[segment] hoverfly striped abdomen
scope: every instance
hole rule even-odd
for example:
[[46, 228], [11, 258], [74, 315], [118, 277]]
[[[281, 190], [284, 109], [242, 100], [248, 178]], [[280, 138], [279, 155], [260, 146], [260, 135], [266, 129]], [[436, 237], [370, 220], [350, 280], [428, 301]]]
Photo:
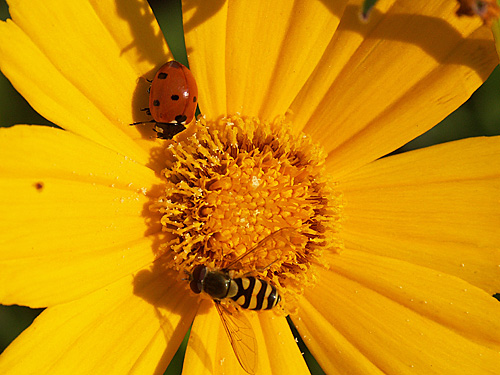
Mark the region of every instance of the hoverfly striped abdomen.
[[227, 296], [230, 298], [243, 308], [245, 309], [258, 310], [268, 310], [273, 308], [279, 303], [281, 299], [277, 290], [274, 286], [270, 284], [266, 281], [255, 277], [244, 277], [240, 278], [236, 278], [232, 279], [232, 283], [236, 284], [236, 294]]

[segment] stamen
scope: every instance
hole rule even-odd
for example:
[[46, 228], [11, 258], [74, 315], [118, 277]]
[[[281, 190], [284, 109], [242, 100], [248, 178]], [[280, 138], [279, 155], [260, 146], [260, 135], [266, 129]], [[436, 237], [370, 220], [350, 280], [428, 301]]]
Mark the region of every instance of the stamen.
[[173, 239], [161, 245], [161, 254], [173, 253], [173, 260], [169, 266], [182, 273], [188, 272], [196, 265], [203, 264], [211, 267], [224, 268], [232, 261], [257, 245], [266, 247], [266, 251], [258, 251], [259, 256], [242, 261], [237, 272], [266, 278], [277, 287], [286, 302], [291, 301], [316, 279], [309, 266], [319, 259], [323, 250], [337, 252], [342, 246], [338, 237], [341, 214], [341, 196], [324, 171], [324, 154], [306, 135], [293, 136], [290, 130], [290, 124], [281, 118], [272, 123], [237, 117], [232, 117], [213, 122], [200, 119], [174, 140], [168, 142], [165, 151], [166, 167], [163, 171], [165, 182], [164, 195], [149, 208], [162, 214], [163, 231], [168, 233]]

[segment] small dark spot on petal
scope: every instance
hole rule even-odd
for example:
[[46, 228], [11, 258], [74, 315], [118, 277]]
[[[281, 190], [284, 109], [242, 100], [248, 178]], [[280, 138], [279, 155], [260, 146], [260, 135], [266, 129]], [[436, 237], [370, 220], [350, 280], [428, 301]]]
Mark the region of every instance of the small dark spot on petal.
[[37, 190], [41, 192], [42, 191], [44, 187], [44, 183], [42, 182], [37, 182], [32, 185], [37, 189]]

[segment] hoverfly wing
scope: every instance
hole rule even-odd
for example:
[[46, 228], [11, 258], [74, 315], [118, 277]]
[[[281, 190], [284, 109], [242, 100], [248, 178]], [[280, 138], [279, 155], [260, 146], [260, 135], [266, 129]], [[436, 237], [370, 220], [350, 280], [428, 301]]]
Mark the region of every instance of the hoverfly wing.
[[285, 227], [274, 232], [269, 235], [252, 248], [229, 263], [224, 269], [229, 270], [239, 269], [243, 268], [243, 264], [254, 264], [257, 271], [263, 271], [274, 263], [278, 261], [285, 252], [283, 251], [284, 247], [293, 245], [293, 238], [301, 234], [291, 227]]
[[254, 333], [251, 325], [247, 318], [238, 310], [231, 312], [218, 301], [214, 301], [218, 312], [221, 318], [222, 323], [237, 359], [243, 369], [250, 374], [255, 374], [257, 366], [257, 345]]

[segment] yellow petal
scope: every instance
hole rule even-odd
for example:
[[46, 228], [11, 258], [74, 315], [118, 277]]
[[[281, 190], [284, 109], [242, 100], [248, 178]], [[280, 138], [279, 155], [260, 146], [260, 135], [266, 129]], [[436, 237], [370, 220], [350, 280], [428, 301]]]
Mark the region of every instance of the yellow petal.
[[498, 247], [500, 240], [500, 222], [498, 194], [500, 187], [498, 168], [500, 164], [500, 137], [486, 138], [473, 138], [427, 148], [379, 160], [346, 177], [337, 187], [344, 193], [345, 204], [342, 234], [346, 247], [403, 260], [457, 276], [483, 289], [492, 294], [500, 290], [500, 254]]
[[[303, 340], [322, 368], [326, 373], [330, 374], [369, 375], [388, 375], [383, 372], [352, 343], [338, 331], [336, 327], [321, 313], [316, 310], [306, 299], [301, 301], [299, 314], [291, 316], [291, 317]], [[324, 303], [329, 305], [332, 310], [337, 309], [337, 301], [325, 301]]]
[[115, 152], [68, 132], [52, 128], [29, 126], [18, 126], [0, 130], [0, 200], [1, 234], [0, 259], [1, 301], [6, 304], [14, 303], [40, 307], [56, 304], [88, 293], [135, 271], [154, 260], [154, 227], [147, 225], [144, 210], [150, 199], [144, 193], [157, 181], [153, 171]]
[[[221, 323], [221, 319], [211, 301], [204, 301], [193, 324], [186, 354], [183, 370], [183, 374], [200, 374], [204, 373], [219, 374], [247, 374], [238, 362], [234, 354], [228, 338]], [[265, 311], [260, 312], [240, 311], [251, 324], [257, 345], [257, 361], [256, 374], [308, 374], [309, 372], [295, 341], [285, 318], [276, 316], [273, 312]], [[254, 351], [248, 351], [243, 352], [250, 358], [242, 360], [248, 363], [253, 361]], [[236, 332], [234, 338], [238, 339], [242, 332]]]
[[185, 355], [183, 370], [183, 374], [203, 374], [207, 373], [214, 374], [247, 374], [241, 367], [232, 351], [228, 338], [220, 321], [220, 318], [214, 306], [212, 301], [204, 300], [199, 309], [193, 323]]
[[184, 288], [180, 287], [171, 273], [143, 270], [134, 277], [128, 276], [104, 288], [75, 301], [45, 310], [26, 331], [13, 342], [0, 357], [0, 373], [5, 374], [108, 374], [144, 374], [163, 373], [187, 331], [197, 309], [197, 303]]
[[[258, 316], [263, 337], [259, 339], [259, 357], [265, 356], [269, 361], [272, 374], [281, 374], [285, 375], [294, 374], [308, 374], [310, 373], [290, 329], [285, 317], [280, 317], [276, 316], [271, 312], [260, 312]], [[266, 372], [258, 372], [265, 374]]]
[[390, 152], [431, 128], [459, 106], [484, 82], [498, 61], [490, 29], [482, 27], [481, 20], [467, 17], [458, 18], [455, 14], [456, 3], [448, 1], [433, 1], [419, 0], [403, 2], [386, 1], [377, 3], [366, 25], [359, 20], [361, 0], [356, 0], [347, 6], [338, 29], [315, 71], [291, 106], [294, 121], [298, 129], [302, 129], [325, 147], [329, 154], [327, 160], [336, 178]]
[[225, 44], [226, 36], [226, 25], [228, 1], [205, 1], [197, 3], [183, 1], [183, 18], [186, 46], [190, 69], [196, 78], [199, 92], [199, 106], [202, 113], [208, 117], [216, 118], [227, 113], [226, 108]]
[[[493, 21], [491, 25], [492, 32], [494, 37], [496, 48], [498, 54], [500, 57], [500, 18], [496, 18], [498, 19], [493, 19]], [[498, 0], [497, 3], [498, 5]]]
[[[145, 47], [153, 45], [149, 54], [156, 61], [146, 60], [138, 48], [135, 33], [148, 27], [150, 31], [146, 36], [160, 31], [145, 1], [141, 7], [124, 6], [120, 9], [96, 5], [94, 9], [88, 2], [78, 1], [63, 3], [52, 1], [30, 4], [19, 1], [12, 1], [9, 8], [13, 22], [0, 23], [0, 66], [3, 72], [17, 89], [38, 112], [59, 126], [82, 135], [142, 162], [147, 162], [150, 145], [141, 140], [141, 129], [129, 125], [140, 112], [140, 106], [148, 101], [147, 82], [138, 77], [155, 69], [159, 61], [167, 60], [165, 43], [158, 37], [152, 39]], [[145, 19], [149, 19], [151, 24], [138, 27]], [[140, 22], [139, 11], [144, 15]], [[132, 140], [137, 139], [141, 146]], [[140, 58], [143, 62], [137, 63]]]
[[[162, 32], [156, 20], [155, 16], [151, 10], [147, 1], [142, 0], [118, 2], [109, 2], [97, 0], [90, 0], [89, 2], [100, 21], [105, 27], [113, 39], [116, 45], [114, 48], [120, 51], [120, 60], [125, 59], [128, 63], [135, 71], [137, 76], [141, 76], [150, 72], [151, 68], [156, 68], [173, 58]], [[106, 56], [110, 61], [111, 66], [118, 61], [110, 60], [116, 56]], [[97, 43], [97, 48], [105, 48], [102, 43]], [[55, 7], [61, 7], [60, 3], [53, 1]], [[64, 4], [65, 7], [70, 6], [74, 6], [75, 1], [72, 1], [73, 4]], [[81, 4], [85, 6], [84, 0]]]
[[[406, 374], [445, 374], [450, 375], [467, 374], [496, 374], [500, 363], [499, 349], [493, 350], [474, 342], [454, 331], [402, 305], [362, 284], [345, 278], [334, 271], [320, 269], [320, 283], [313, 289], [306, 292], [305, 297], [300, 302], [299, 316], [294, 321], [318, 361], [328, 373], [373, 374], [401, 375]], [[352, 371], [345, 362], [350, 363], [356, 356], [361, 359], [364, 369], [355, 362]], [[370, 369], [368, 365], [370, 361], [373, 365]]]
[[25, 177], [38, 178], [51, 177], [71, 181], [95, 184], [136, 192], [140, 190], [148, 191], [153, 185], [161, 183], [161, 179], [157, 178], [154, 171], [150, 167], [135, 161], [127, 154], [120, 154], [70, 132], [48, 127], [19, 125], [9, 128], [0, 128], [0, 178]]
[[300, 0], [298, 1], [272, 2], [266, 1], [211, 3], [190, 9], [188, 0], [184, 5], [184, 25], [186, 32], [186, 40], [190, 63], [200, 86], [200, 107], [203, 113], [211, 117], [239, 113], [245, 116], [256, 116], [268, 120], [285, 113], [293, 99], [313, 70], [337, 26], [344, 6], [344, 2], [326, 5], [322, 0]]
[[344, 250], [339, 257], [335, 255], [327, 257], [331, 271], [342, 275], [361, 284], [422, 315], [459, 333], [470, 340], [491, 348], [500, 348], [500, 311], [497, 300], [484, 291], [458, 278], [428, 268], [415, 265], [407, 262], [351, 250]]

